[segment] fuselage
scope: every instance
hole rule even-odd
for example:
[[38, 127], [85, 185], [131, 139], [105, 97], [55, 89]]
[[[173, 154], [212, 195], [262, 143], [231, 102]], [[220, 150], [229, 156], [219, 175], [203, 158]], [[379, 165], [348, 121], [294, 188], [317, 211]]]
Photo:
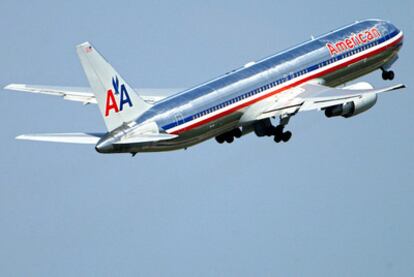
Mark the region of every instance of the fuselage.
[[[122, 146], [111, 148], [110, 152], [141, 152], [164, 151], [185, 148], [221, 134], [237, 127], [247, 127], [251, 123], [239, 121], [246, 110], [272, 97], [276, 101], [289, 98], [290, 89], [306, 82], [316, 80], [330, 86], [335, 86], [343, 84], [391, 63], [396, 59], [398, 51], [402, 45], [403, 36], [402, 32], [389, 22], [378, 20], [364, 20], [330, 32], [279, 53], [256, 62], [251, 62], [240, 68], [197, 86], [189, 89], [158, 102], [138, 118], [134, 127], [147, 122], [156, 122], [162, 132], [179, 135], [176, 139], [156, 143]], [[105, 139], [109, 143], [112, 137], [116, 137], [116, 130]]]

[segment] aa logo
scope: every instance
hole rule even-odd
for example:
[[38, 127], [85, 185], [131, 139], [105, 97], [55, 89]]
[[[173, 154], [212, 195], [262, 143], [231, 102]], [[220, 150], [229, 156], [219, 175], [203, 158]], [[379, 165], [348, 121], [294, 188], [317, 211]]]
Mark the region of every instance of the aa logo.
[[109, 116], [111, 110], [112, 110], [116, 113], [123, 110], [125, 104], [128, 104], [129, 107], [132, 107], [133, 105], [129, 96], [126, 88], [124, 84], [119, 85], [119, 80], [117, 76], [114, 77], [116, 78], [112, 78], [113, 89], [110, 89], [107, 91], [106, 100], [105, 117]]

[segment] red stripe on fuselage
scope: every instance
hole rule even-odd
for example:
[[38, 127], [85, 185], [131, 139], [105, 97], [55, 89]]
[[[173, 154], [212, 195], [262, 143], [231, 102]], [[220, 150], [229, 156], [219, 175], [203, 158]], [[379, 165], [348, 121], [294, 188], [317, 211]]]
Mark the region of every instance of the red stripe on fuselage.
[[205, 124], [214, 120], [232, 113], [243, 108], [251, 105], [262, 100], [289, 89], [297, 86], [305, 82], [325, 75], [359, 61], [368, 57], [370, 57], [380, 53], [387, 49], [396, 45], [402, 41], [403, 37], [402, 35], [398, 40], [388, 45], [385, 45], [373, 51], [338, 65], [302, 79], [284, 87], [277, 89], [259, 97], [249, 101], [210, 117], [190, 125], [178, 130], [171, 132], [171, 134], [179, 134]]

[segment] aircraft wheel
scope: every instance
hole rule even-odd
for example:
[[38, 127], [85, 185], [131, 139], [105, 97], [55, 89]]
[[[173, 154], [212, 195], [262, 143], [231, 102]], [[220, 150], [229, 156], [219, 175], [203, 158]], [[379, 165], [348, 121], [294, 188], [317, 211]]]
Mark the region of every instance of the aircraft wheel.
[[284, 132], [282, 136], [282, 140], [285, 142], [288, 142], [292, 136], [292, 133], [289, 131], [285, 132]]
[[273, 130], [273, 134], [274, 132], [275, 136], [280, 136], [283, 132], [284, 127], [283, 125], [280, 125], [276, 126]]
[[274, 140], [276, 143], [280, 143], [282, 140], [281, 136], [277, 135], [274, 136]]
[[220, 144], [224, 143], [224, 138], [222, 136], [218, 136], [215, 138], [218, 143]]
[[392, 71], [388, 71], [388, 78], [389, 80], [393, 80], [395, 76], [394, 72]]
[[392, 71], [384, 71], [383, 70], [382, 75], [383, 80], [393, 80], [395, 76], [395, 73]]
[[242, 132], [239, 128], [235, 128], [237, 129], [234, 129], [233, 133], [234, 137], [239, 138], [242, 136]]
[[279, 125], [275, 127], [274, 126], [273, 133], [274, 137], [274, 141], [277, 143], [281, 142], [283, 139], [284, 132], [283, 134], [284, 125]]
[[233, 136], [229, 136], [225, 139], [227, 143], [232, 143], [234, 141], [234, 137]]

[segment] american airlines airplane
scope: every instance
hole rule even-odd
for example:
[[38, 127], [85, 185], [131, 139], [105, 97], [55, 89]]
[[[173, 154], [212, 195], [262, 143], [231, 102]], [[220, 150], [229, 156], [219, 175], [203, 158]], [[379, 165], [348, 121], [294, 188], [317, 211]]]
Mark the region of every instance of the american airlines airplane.
[[380, 68], [383, 80], [393, 80], [394, 72], [390, 70], [391, 65], [397, 60], [399, 51], [403, 43], [403, 33], [389, 22], [375, 19], [360, 21], [312, 39], [294, 47], [256, 62], [250, 62], [243, 66], [219, 77], [186, 90], [176, 91], [133, 89], [128, 84], [99, 53], [90, 43], [86, 42], [77, 46], [77, 53], [91, 88], [76, 88], [9, 84], [5, 89], [62, 96], [67, 100], [98, 104], [101, 113], [107, 128], [107, 133], [74, 133], [21, 135], [16, 139], [69, 143], [94, 144], [98, 153], [129, 153], [167, 151], [186, 148], [214, 137], [218, 143], [230, 143], [246, 134], [253, 132], [259, 137], [272, 136], [277, 143], [289, 141], [293, 133], [285, 130], [290, 118], [299, 112], [315, 110], [322, 110], [327, 117], [351, 117], [366, 111], [375, 105], [379, 93], [392, 91], [406, 87], [401, 84], [375, 90], [368, 82], [360, 82], [346, 86], [337, 87]]

